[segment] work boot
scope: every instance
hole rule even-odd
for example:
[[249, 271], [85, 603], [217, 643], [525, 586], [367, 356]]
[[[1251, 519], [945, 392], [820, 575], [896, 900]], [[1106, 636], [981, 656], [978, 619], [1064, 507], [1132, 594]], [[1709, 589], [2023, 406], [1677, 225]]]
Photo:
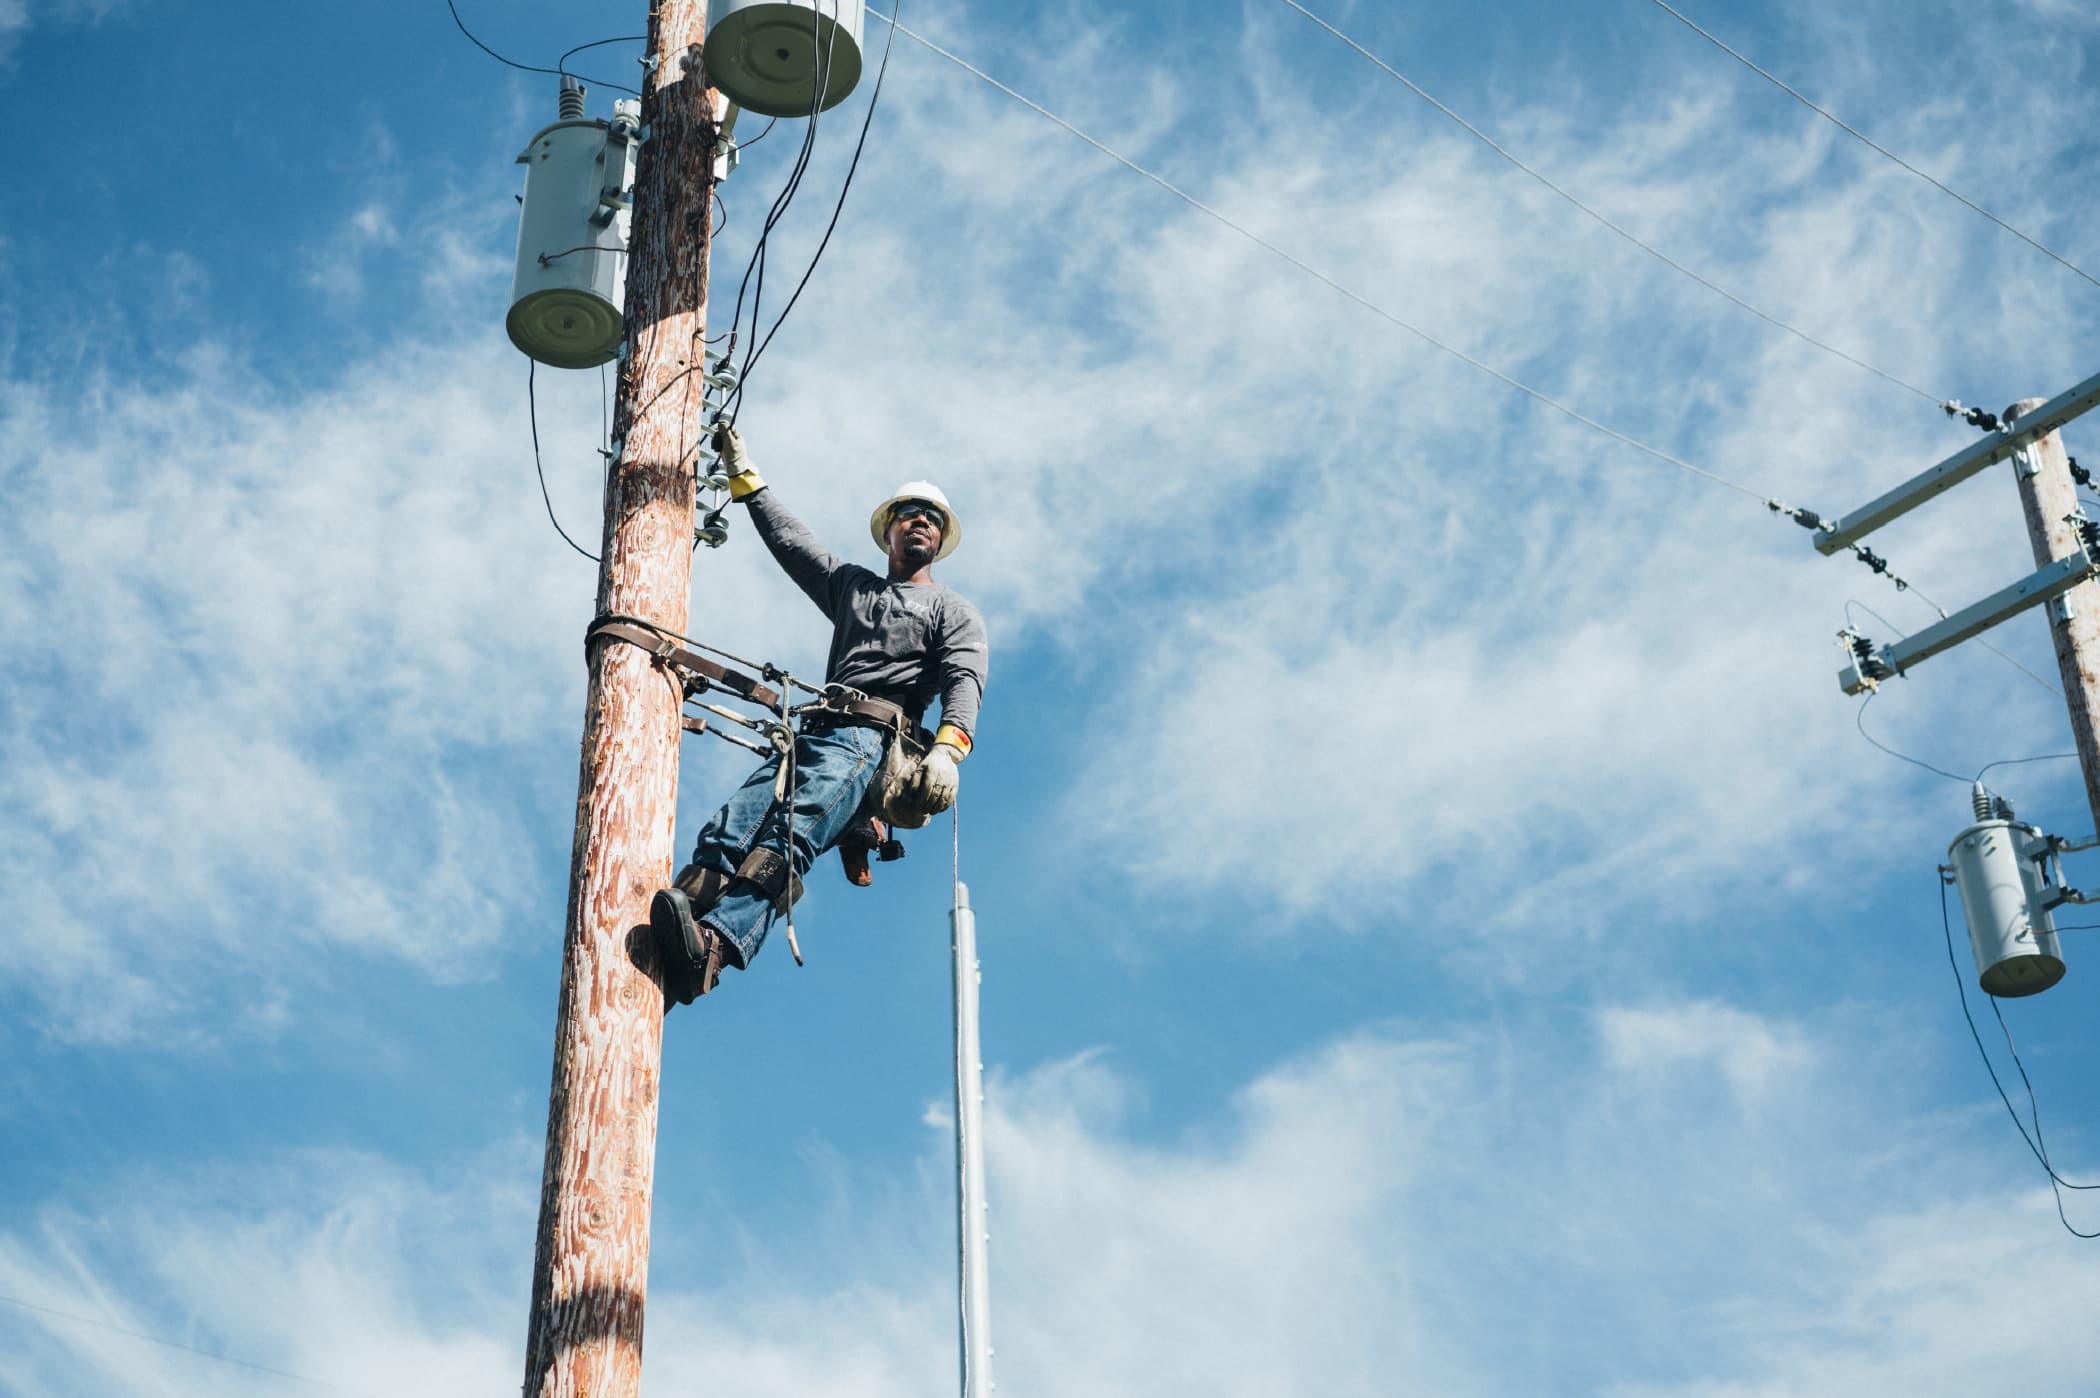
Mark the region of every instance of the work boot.
[[725, 938], [699, 918], [716, 901], [725, 880], [717, 871], [691, 864], [681, 871], [673, 887], [656, 892], [650, 903], [650, 925], [663, 970], [663, 984], [667, 1004], [687, 1004], [715, 988], [725, 959]]

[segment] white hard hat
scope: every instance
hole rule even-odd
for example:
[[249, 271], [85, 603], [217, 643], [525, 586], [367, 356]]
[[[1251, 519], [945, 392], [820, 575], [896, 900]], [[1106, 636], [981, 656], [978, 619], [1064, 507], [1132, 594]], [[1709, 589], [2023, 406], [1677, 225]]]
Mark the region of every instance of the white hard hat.
[[871, 535], [878, 547], [888, 553], [888, 531], [894, 507], [906, 501], [922, 501], [937, 506], [945, 517], [945, 523], [935, 561], [945, 559], [959, 544], [962, 531], [961, 523], [945, 495], [936, 485], [926, 481], [913, 481], [905, 484], [875, 509], [870, 520]]

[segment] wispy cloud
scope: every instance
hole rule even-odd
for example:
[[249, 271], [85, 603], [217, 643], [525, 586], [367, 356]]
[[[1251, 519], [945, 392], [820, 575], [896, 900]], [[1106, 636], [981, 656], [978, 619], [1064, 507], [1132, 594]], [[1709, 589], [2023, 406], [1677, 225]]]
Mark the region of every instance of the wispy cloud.
[[[1425, 1038], [1390, 1027], [1353, 1032], [1268, 1069], [1182, 1134], [1161, 1137], [1136, 1078], [1103, 1055], [1084, 1055], [992, 1081], [994, 1324], [1001, 1387], [1045, 1394], [1388, 1394], [1397, 1373], [1435, 1392], [1663, 1395], [1956, 1393], [2009, 1370], [2044, 1397], [2082, 1393], [2100, 1351], [2075, 1319], [2082, 1262], [2054, 1230], [2045, 1191], [1988, 1170], [2003, 1123], [1986, 1119], [1985, 1135], [1911, 1116], [1915, 1055], [1871, 1023], [1836, 1031], [1713, 1002], [1666, 1010], [1605, 1004], [1590, 1021]], [[58, 1209], [0, 1236], [0, 1288], [16, 1297], [370, 1392], [435, 1394], [493, 1388], [515, 1376], [531, 1215], [532, 1152], [515, 1148], [447, 1166], [448, 1184], [362, 1155], [293, 1155], [222, 1176], [128, 1181], [97, 1214]], [[954, 1361], [944, 1122], [934, 1111], [917, 1171], [848, 1174], [822, 1249], [778, 1239], [738, 1256], [735, 1219], [656, 1240], [656, 1267], [689, 1274], [699, 1252], [716, 1283], [652, 1288], [646, 1366], [651, 1392], [900, 1395], [945, 1382]], [[241, 1373], [34, 1315], [8, 1361], [16, 1384], [39, 1391], [243, 1392]], [[2039, 1317], [2056, 1341], [2037, 1350], [2019, 1316]], [[1773, 1120], [1787, 1122], [1788, 1151], [1769, 1149]]]

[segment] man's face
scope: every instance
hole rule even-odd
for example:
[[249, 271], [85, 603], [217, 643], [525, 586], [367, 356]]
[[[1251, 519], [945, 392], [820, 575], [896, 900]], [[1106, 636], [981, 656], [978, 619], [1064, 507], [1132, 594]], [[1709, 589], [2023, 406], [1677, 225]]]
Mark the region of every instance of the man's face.
[[930, 564], [938, 552], [946, 519], [936, 507], [919, 501], [906, 501], [893, 508], [891, 515], [890, 536], [892, 556], [916, 568]]

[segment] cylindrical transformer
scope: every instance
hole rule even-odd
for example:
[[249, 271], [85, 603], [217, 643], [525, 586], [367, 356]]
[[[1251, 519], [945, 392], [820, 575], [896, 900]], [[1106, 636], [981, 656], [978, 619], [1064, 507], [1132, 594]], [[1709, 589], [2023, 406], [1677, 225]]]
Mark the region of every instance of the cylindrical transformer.
[[622, 338], [624, 289], [639, 122], [637, 103], [617, 102], [613, 121], [573, 119], [558, 121], [537, 133], [517, 161], [527, 167], [511, 306], [505, 328], [516, 347], [536, 361], [558, 368], [590, 368], [614, 359]]
[[2048, 841], [2039, 829], [2007, 820], [1991, 819], [1973, 824], [1956, 836], [1949, 849], [1977, 967], [1979, 988], [1994, 996], [2012, 998], [2036, 994], [2056, 984], [2067, 972], [2050, 912], [2040, 906], [2045, 882], [2034, 857], [2046, 851]]
[[[710, 0], [708, 33], [702, 53], [709, 82], [743, 110], [771, 117], [804, 117], [839, 104], [852, 92], [862, 72], [863, 0]], [[821, 79], [823, 100], [817, 102]]]

